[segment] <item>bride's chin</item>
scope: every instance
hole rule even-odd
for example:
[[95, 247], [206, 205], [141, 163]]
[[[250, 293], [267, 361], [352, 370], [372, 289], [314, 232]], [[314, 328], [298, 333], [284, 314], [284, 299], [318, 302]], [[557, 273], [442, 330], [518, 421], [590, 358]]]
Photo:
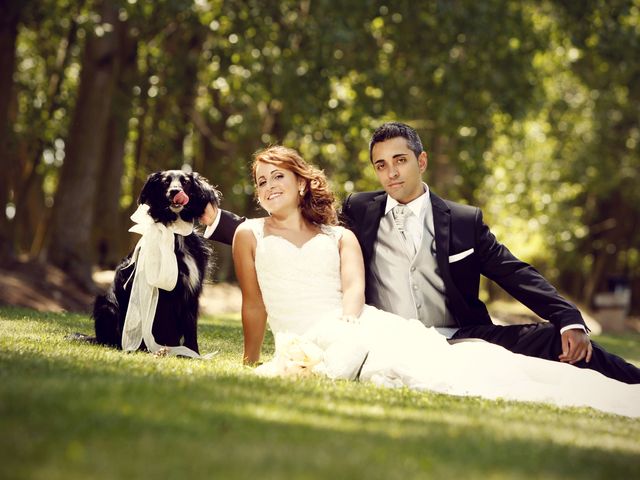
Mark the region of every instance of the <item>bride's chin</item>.
[[283, 205], [275, 204], [267, 205], [261, 204], [262, 208], [271, 216], [281, 214], [285, 214], [289, 209], [287, 206]]

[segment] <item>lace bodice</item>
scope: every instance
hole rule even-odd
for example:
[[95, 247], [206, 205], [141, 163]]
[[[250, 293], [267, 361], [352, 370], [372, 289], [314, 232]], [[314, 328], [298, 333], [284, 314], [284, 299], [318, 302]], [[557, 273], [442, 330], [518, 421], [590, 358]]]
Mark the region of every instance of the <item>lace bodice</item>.
[[273, 333], [288, 332], [304, 334], [320, 320], [328, 315], [340, 316], [342, 307], [342, 299], [339, 250], [338, 244], [343, 232], [343, 227], [331, 226], [323, 226], [320, 233], [299, 247], [282, 237], [274, 235], [264, 235], [264, 218], [248, 220], [257, 242], [255, 264], [257, 276], [268, 316], [269, 325]]

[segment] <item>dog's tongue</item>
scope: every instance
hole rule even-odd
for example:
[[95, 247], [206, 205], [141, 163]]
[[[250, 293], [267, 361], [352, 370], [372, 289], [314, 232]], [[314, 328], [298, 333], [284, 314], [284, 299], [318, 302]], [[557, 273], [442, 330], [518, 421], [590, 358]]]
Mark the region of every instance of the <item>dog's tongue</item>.
[[180, 205], [186, 205], [189, 201], [189, 197], [184, 191], [180, 191], [175, 195], [173, 199], [173, 203]]

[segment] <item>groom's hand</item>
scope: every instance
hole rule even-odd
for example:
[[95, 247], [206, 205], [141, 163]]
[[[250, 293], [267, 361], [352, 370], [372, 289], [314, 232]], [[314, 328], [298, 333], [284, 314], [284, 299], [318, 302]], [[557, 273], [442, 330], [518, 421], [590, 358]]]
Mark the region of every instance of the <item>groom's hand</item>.
[[561, 335], [562, 345], [562, 353], [558, 358], [562, 362], [573, 364], [584, 359], [588, 363], [590, 362], [592, 354], [592, 346], [588, 335], [583, 331], [579, 329], [568, 329]]
[[204, 225], [210, 226], [214, 221], [217, 215], [217, 207], [209, 203], [208, 203], [203, 214], [199, 219], [199, 222]]

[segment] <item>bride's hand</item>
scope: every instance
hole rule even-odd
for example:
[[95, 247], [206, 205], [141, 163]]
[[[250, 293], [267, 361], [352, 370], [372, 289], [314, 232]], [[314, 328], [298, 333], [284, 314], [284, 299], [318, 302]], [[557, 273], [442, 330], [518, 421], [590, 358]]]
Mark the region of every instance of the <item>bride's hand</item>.
[[348, 323], [352, 323], [357, 324], [355, 323], [360, 323], [360, 319], [357, 316], [353, 315], [343, 315], [341, 318], [341, 320], [346, 322]]

